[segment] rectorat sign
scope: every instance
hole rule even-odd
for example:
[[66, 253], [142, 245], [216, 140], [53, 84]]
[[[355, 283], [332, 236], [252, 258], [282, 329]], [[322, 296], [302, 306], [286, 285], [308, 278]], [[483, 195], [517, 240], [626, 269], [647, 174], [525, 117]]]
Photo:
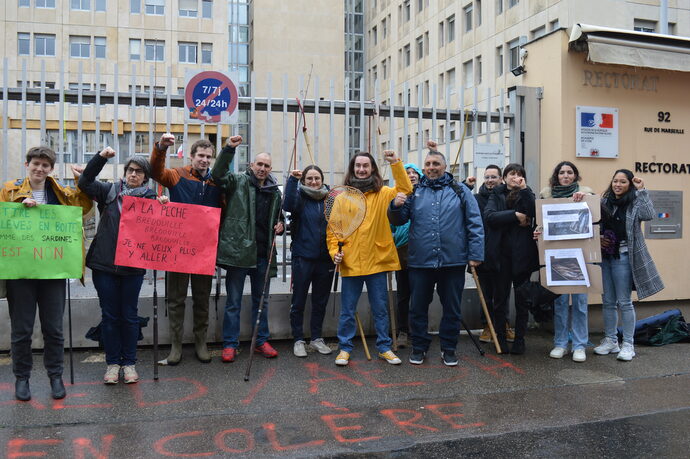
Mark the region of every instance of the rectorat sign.
[[676, 174], [686, 174], [690, 173], [690, 164], [682, 163], [673, 163], [651, 162], [635, 162], [635, 173], [653, 173]]
[[659, 76], [644, 76], [626, 73], [583, 70], [584, 79], [583, 86], [614, 88], [620, 88], [630, 90], [646, 91], [657, 92], [657, 84], [659, 80]]

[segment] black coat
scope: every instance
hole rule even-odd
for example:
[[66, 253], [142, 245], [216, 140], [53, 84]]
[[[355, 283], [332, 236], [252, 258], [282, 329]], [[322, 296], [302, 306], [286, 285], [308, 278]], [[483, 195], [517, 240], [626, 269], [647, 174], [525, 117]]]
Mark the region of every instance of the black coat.
[[[529, 187], [520, 191], [516, 200], [509, 206], [506, 199], [510, 190], [503, 184], [495, 187], [490, 195], [483, 212], [487, 230], [487, 258], [485, 258], [485, 269], [492, 271], [499, 271], [501, 267], [501, 258], [510, 260], [512, 273], [514, 277], [534, 271], [539, 267], [538, 253], [536, 242], [533, 238], [535, 209], [535, 195]], [[520, 227], [516, 212], [526, 213], [533, 223], [526, 227]]]
[[[97, 202], [100, 218], [96, 235], [90, 245], [86, 259], [86, 266], [92, 269], [103, 271], [118, 275], [144, 275], [145, 269], [119, 266], [114, 264], [117, 240], [119, 231], [120, 215], [120, 209], [118, 203], [120, 197], [112, 193], [110, 188], [121, 185], [120, 179], [114, 183], [106, 183], [94, 180], [108, 161], [97, 153], [88, 163], [79, 180], [79, 188]], [[156, 193], [149, 189], [143, 197], [146, 198], [155, 199]], [[115, 197], [111, 202], [110, 196]]]

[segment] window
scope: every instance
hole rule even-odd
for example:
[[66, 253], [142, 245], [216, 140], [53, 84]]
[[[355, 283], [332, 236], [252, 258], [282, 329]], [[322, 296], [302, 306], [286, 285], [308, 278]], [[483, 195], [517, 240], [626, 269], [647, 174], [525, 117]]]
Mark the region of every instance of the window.
[[18, 45], [18, 55], [23, 56], [30, 56], [30, 33], [18, 33], [17, 37]]
[[416, 54], [417, 60], [423, 58], [424, 54], [424, 41], [423, 36], [419, 36], [416, 40]]
[[86, 36], [70, 36], [70, 57], [75, 58], [90, 58], [90, 37]]
[[656, 21], [640, 19], [634, 18], [634, 30], [637, 31], [642, 32], [655, 33], [657, 28], [657, 23]]
[[475, 58], [474, 68], [475, 78], [475, 84], [479, 86], [482, 82], [482, 59], [481, 55]]
[[94, 54], [96, 58], [106, 58], [106, 37], [94, 37]]
[[86, 91], [90, 91], [91, 89], [91, 84], [89, 83], [81, 83], [81, 85], [77, 82], [70, 82], [68, 85], [68, 89], [71, 90], [77, 90], [81, 89]]
[[519, 3], [519, 0], [508, 0], [508, 8], [511, 8]]
[[378, 31], [377, 26], [373, 26], [371, 30], [372, 37], [373, 41], [373, 45], [377, 45], [378, 43]]
[[475, 0], [475, 11], [476, 27], [480, 26], [482, 22], [482, 9], [481, 0]]
[[451, 141], [455, 141], [457, 138], [456, 125], [456, 121], [455, 123], [454, 121], [449, 123], [448, 131], [449, 135]]
[[386, 39], [387, 37], [388, 27], [388, 23], [385, 17], [381, 22], [382, 35], [382, 39]]
[[106, 10], [107, 4], [106, 6], [107, 1], [105, 0], [95, 0], [95, 11], [100, 12], [105, 12]]
[[417, 0], [417, 11], [420, 12], [423, 10], [424, 6], [424, 0]]
[[560, 28], [559, 20], [557, 19], [556, 19], [550, 22], [550, 29], [551, 31], [556, 30]]
[[508, 65], [509, 65], [508, 69], [511, 70], [519, 66], [519, 41], [517, 38], [507, 43], [508, 51]]
[[87, 11], [90, 10], [90, 0], [70, 0], [70, 5], [72, 10], [83, 10]]
[[[425, 80], [424, 84], [423, 103], [426, 105], [430, 104], [429, 103], [430, 97], [430, 85], [429, 80]], [[428, 134], [426, 137], [428, 138]]]
[[403, 49], [403, 57], [404, 67], [409, 67], [411, 62], [411, 53], [410, 46], [408, 43]]
[[531, 31], [531, 38], [534, 39], [542, 36], [546, 34], [546, 25], [539, 27]]
[[411, 11], [410, 0], [405, 0], [404, 4], [403, 5], [403, 14], [404, 22], [406, 22], [410, 21], [411, 17]]
[[141, 13], [141, 0], [130, 0], [130, 14], [136, 14]]
[[424, 54], [428, 56], [429, 54], [429, 33], [427, 30], [424, 35]]
[[446, 72], [446, 83], [449, 89], [451, 94], [455, 93], [456, 76], [456, 72], [454, 67]]
[[455, 15], [453, 15], [448, 18], [446, 22], [447, 38], [447, 43], [451, 43], [455, 38]]
[[474, 83], [473, 64], [472, 59], [463, 63], [463, 84], [465, 88], [473, 87]]
[[145, 40], [145, 60], [150, 61], [164, 61], [164, 52], [165, 42], [157, 40]]
[[385, 60], [381, 61], [381, 65], [383, 78], [384, 80], [388, 79], [388, 69], [386, 60], [384, 59]]
[[444, 42], [445, 36], [444, 37], [445, 32], [444, 27], [444, 22], [442, 21], [443, 22], [439, 22], [438, 27], [439, 47], [439, 48], [444, 46]]
[[504, 0], [496, 0], [496, 14], [498, 15], [502, 13], [503, 11], [503, 6]]
[[440, 97], [442, 98], [445, 96], [444, 85], [445, 75], [444, 73], [440, 73], [438, 77], [438, 89]]
[[141, 39], [129, 39], [129, 48], [130, 60], [137, 61], [141, 60]]
[[151, 15], [164, 15], [165, 4], [165, 0], [144, 0], [145, 4], [145, 13]]
[[179, 52], [179, 63], [197, 63], [197, 43], [178, 42]]
[[498, 46], [496, 49], [496, 76], [498, 77], [502, 75], [503, 73], [503, 46]]
[[213, 1], [211, 0], [202, 0], [202, 17], [208, 19], [212, 18], [213, 6]]
[[464, 32], [468, 32], [472, 30], [473, 5], [470, 2], [470, 4], [464, 7], [463, 9], [463, 13], [465, 24]]
[[19, 0], [18, 2], [18, 6], [21, 7], [30, 7], [30, 0]]
[[201, 63], [204, 64], [211, 64], [212, 62], [212, 44], [210, 43], [202, 43], [201, 46]]
[[40, 56], [55, 57], [55, 35], [41, 34], [35, 34], [34, 39], [34, 51], [36, 56]]
[[179, 17], [189, 17], [194, 18], [198, 16], [198, 0], [179, 0]]
[[376, 81], [378, 78], [378, 70], [376, 65], [375, 64], [372, 68], [372, 73], [373, 81]]
[[[36, 8], [55, 8], [55, 0], [36, 0], [35, 4]], [[24, 0], [26, 5], [22, 5], [20, 1], [20, 6], [29, 6], [30, 0]]]

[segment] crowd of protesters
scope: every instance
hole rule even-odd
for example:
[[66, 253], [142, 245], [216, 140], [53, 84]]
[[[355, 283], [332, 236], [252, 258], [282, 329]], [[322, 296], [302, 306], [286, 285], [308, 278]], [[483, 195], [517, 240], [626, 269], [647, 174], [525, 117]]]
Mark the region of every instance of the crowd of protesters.
[[[216, 264], [226, 270], [227, 303], [224, 310], [222, 363], [234, 362], [238, 353], [243, 286], [248, 275], [251, 283], [252, 324], [258, 324], [254, 352], [271, 359], [279, 355], [269, 342], [268, 316], [270, 279], [277, 273], [274, 239], [285, 230], [283, 211], [291, 213], [292, 299], [289, 313], [294, 355], [304, 359], [308, 348], [325, 355], [332, 352], [321, 331], [336, 266], [342, 277], [342, 297], [337, 329], [338, 349], [335, 365], [348, 365], [356, 331], [356, 308], [365, 283], [376, 335], [377, 356], [391, 364], [401, 364], [391, 340], [387, 275], [395, 271], [397, 290], [396, 316], [399, 348], [410, 344], [409, 363], [422, 365], [430, 348], [428, 309], [436, 289], [443, 310], [438, 326], [441, 361], [448, 366], [457, 365], [456, 349], [462, 319], [461, 302], [467, 268], [477, 271], [502, 354], [525, 354], [528, 319], [528, 302], [519, 289], [539, 267], [537, 241], [542, 235], [535, 222], [536, 196], [528, 184], [522, 164], [488, 165], [476, 194], [472, 193], [476, 179], [459, 182], [448, 171], [447, 160], [432, 141], [422, 167], [403, 163], [394, 151], [383, 152], [395, 185], [386, 187], [379, 165], [371, 154], [363, 152], [352, 155], [342, 184], [360, 190], [366, 202], [365, 220], [343, 245], [328, 228], [324, 208], [330, 190], [318, 165], [290, 172], [283, 197], [272, 172], [272, 158], [268, 152], [257, 153], [245, 171], [234, 173], [229, 168], [242, 137], [231, 136], [211, 167], [214, 145], [203, 138], [190, 148], [190, 166], [165, 169], [165, 156], [175, 137], [165, 133], [155, 145], [149, 161], [136, 156], [125, 161], [123, 177], [112, 183], [96, 180], [101, 170], [117, 152], [108, 147], [93, 157], [85, 168], [72, 167], [77, 188], [62, 187], [51, 175], [57, 155], [48, 147], [31, 147], [26, 156], [26, 177], [5, 183], [0, 193], [0, 201], [23, 203], [27, 208], [46, 204], [80, 206], [86, 217], [96, 201], [101, 220], [86, 257], [102, 310], [101, 336], [106, 358], [105, 384], [137, 383], [136, 344], [139, 333], [138, 300], [145, 270], [114, 264], [123, 196], [129, 196], [223, 208]], [[654, 217], [654, 210], [642, 179], [626, 169], [616, 170], [601, 198], [601, 211], [604, 339], [593, 351], [601, 355], [615, 353], [620, 361], [634, 358], [635, 309], [631, 299], [633, 285], [640, 300], [658, 292], [664, 287], [646, 246], [640, 223]], [[64, 398], [63, 370], [65, 281], [52, 279], [18, 279], [6, 281], [11, 329], [11, 353], [17, 400], [31, 400], [29, 379], [32, 367], [31, 338], [37, 308], [44, 340], [44, 362], [54, 399]], [[212, 276], [168, 272], [167, 281], [171, 352], [160, 364], [175, 365], [181, 361], [186, 297], [191, 282], [195, 354], [200, 362], [212, 361], [206, 344]], [[554, 302], [554, 346], [549, 355], [560, 359], [571, 351], [573, 361], [584, 362], [589, 338], [586, 293], [561, 294]], [[573, 162], [559, 162], [539, 198], [565, 198], [577, 203], [595, 191], [580, 184], [581, 176]], [[310, 287], [312, 292], [307, 345], [303, 319]], [[169, 197], [157, 194], [148, 183], [151, 178], [167, 188]], [[515, 301], [514, 333], [509, 321], [509, 300], [512, 289]], [[619, 311], [623, 340], [617, 340]], [[492, 341], [486, 327], [481, 341]]]

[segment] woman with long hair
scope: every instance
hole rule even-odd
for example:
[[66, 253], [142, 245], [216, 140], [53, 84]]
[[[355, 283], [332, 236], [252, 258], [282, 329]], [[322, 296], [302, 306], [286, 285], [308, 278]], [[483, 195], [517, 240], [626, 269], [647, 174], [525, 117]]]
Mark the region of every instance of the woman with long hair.
[[[490, 196], [484, 211], [487, 227], [487, 235], [486, 268], [498, 273], [494, 298], [494, 320], [497, 325], [496, 333], [502, 353], [523, 354], [525, 350], [525, 339], [528, 317], [528, 309], [526, 299], [515, 289], [528, 280], [532, 272], [538, 269], [538, 256], [537, 247], [533, 237], [535, 210], [535, 195], [526, 183], [526, 174], [523, 166], [512, 162], [503, 169], [504, 183], [496, 186]], [[499, 325], [507, 322], [511, 283], [514, 288], [516, 313], [515, 326], [515, 336], [512, 348], [508, 351], [505, 327]]]
[[[607, 189], [602, 196], [602, 273], [603, 281], [602, 308], [605, 337], [594, 350], [595, 354], [604, 355], [611, 353], [618, 353], [618, 360], [629, 361], [635, 356], [634, 345], [634, 335], [636, 316], [631, 297], [633, 285], [637, 292], [638, 299], [644, 299], [662, 290], [664, 285], [648, 251], [641, 227], [641, 222], [652, 220], [655, 214], [652, 202], [641, 178], [635, 176], [630, 170], [620, 169], [615, 172]], [[618, 315], [620, 310], [623, 339], [620, 348], [617, 335]]]
[[322, 338], [322, 327], [330, 290], [330, 284], [334, 271], [334, 265], [330, 257], [326, 243], [326, 232], [327, 224], [324, 214], [324, 203], [329, 191], [328, 186], [324, 184], [324, 176], [322, 171], [317, 165], [309, 165], [303, 171], [293, 170], [287, 182], [283, 210], [290, 212], [290, 226], [292, 261], [292, 277], [293, 291], [290, 312], [290, 321], [294, 343], [293, 352], [296, 357], [307, 357], [303, 328], [305, 306], [310, 284], [312, 288], [310, 328], [311, 333], [309, 347], [325, 355], [332, 352]]
[[377, 334], [376, 345], [381, 358], [392, 364], [400, 364], [401, 360], [391, 350], [392, 341], [389, 335], [389, 317], [387, 307], [387, 272], [399, 270], [400, 266], [387, 215], [387, 209], [392, 199], [399, 193], [409, 194], [413, 189], [402, 163], [394, 151], [386, 150], [383, 155], [390, 164], [396, 187], [384, 186], [382, 177], [374, 158], [368, 152], [359, 152], [351, 157], [344, 179], [344, 185], [359, 189], [366, 197], [366, 215], [362, 224], [345, 242], [342, 253], [338, 249], [338, 241], [329, 230], [327, 239], [330, 253], [336, 264], [340, 264], [342, 279], [341, 312], [337, 332], [340, 350], [335, 363], [342, 366], [348, 364], [353, 345], [352, 340], [356, 332], [355, 311], [364, 283], [367, 285], [368, 296]]
[[[575, 293], [571, 294], [563, 294], [554, 300], [554, 346], [549, 355], [553, 358], [559, 359], [568, 353], [569, 333], [572, 337], [572, 360], [576, 362], [584, 362], [586, 358], [585, 348], [588, 342], [588, 299], [586, 293]], [[540, 195], [541, 199], [556, 198], [571, 198], [575, 202], [580, 202], [586, 194], [594, 194], [591, 189], [580, 184], [581, 178], [578, 169], [571, 161], [561, 161], [555, 167], [549, 181], [549, 185], [541, 190]]]

